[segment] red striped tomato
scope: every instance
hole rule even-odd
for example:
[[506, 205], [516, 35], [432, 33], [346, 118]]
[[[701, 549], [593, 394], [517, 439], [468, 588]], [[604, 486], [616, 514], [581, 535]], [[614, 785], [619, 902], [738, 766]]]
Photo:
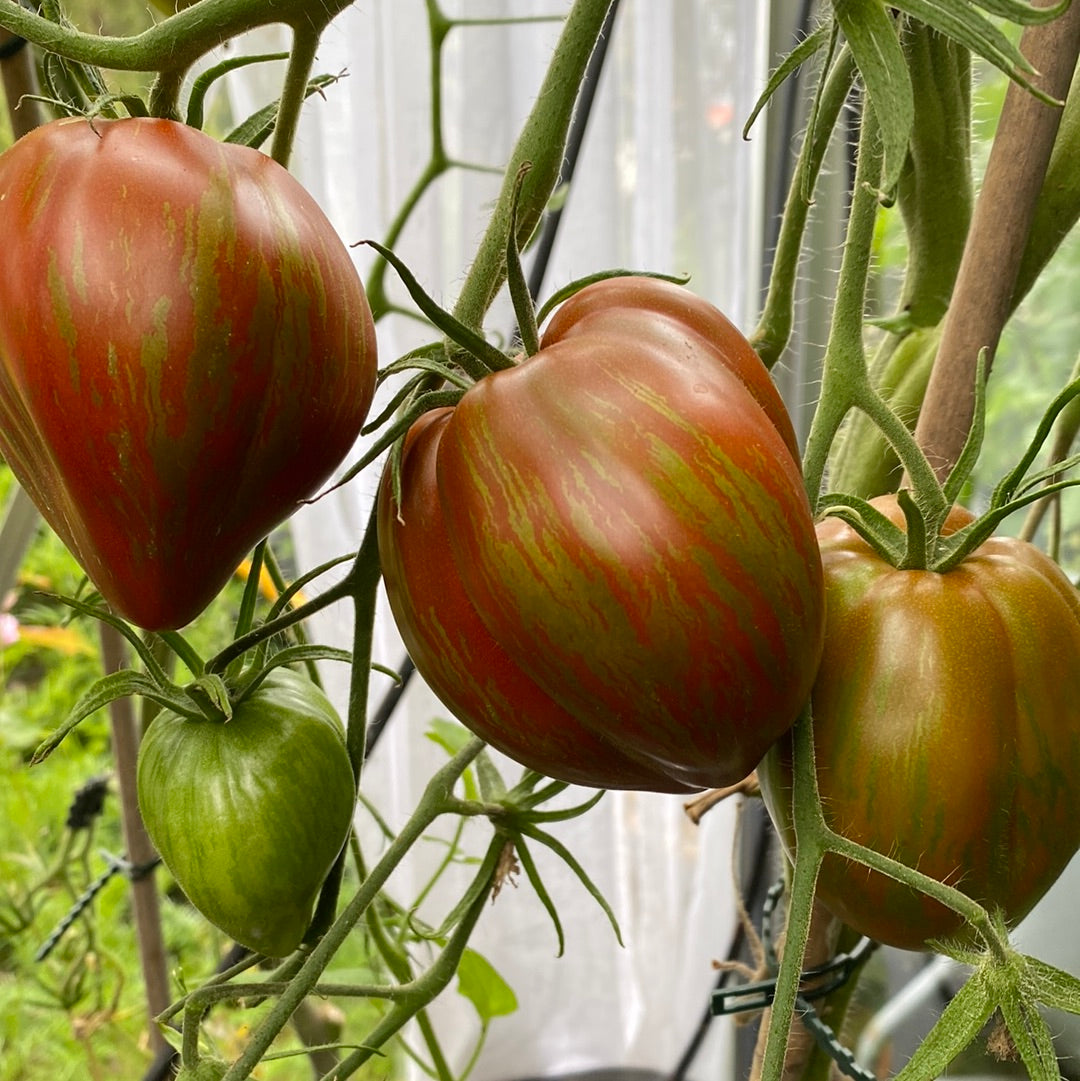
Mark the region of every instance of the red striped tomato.
[[185, 125], [155, 119], [100, 120], [67, 119], [50, 123], [19, 140], [0, 161], [0, 450], [43, 514], [117, 612], [147, 629], [181, 627], [205, 608], [249, 549], [323, 483], [350, 449], [366, 415], [374, 389], [376, 350], [371, 314], [350, 255], [314, 201], [284, 169], [254, 149], [222, 144]]
[[388, 473], [380, 498], [380, 549], [392, 610], [419, 671], [462, 723], [522, 763], [557, 778], [595, 786], [676, 791], [732, 783], [751, 771], [769, 746], [791, 726], [809, 691], [820, 653], [823, 621], [821, 566], [790, 421], [766, 371], [744, 338], [717, 310], [678, 286], [626, 277], [587, 287], [557, 310], [536, 355], [471, 387], [454, 409], [421, 419], [403, 446], [401, 505], [393, 503]]
[[[1014, 923], [1023, 917], [1056, 879], [1080, 844], [1080, 597], [1057, 565], [1033, 546], [1009, 537], [993, 537], [948, 573], [894, 569], [847, 525], [832, 517], [818, 527], [826, 581], [827, 618], [824, 654], [812, 696], [817, 773], [825, 818], [837, 832], [955, 886]], [[911, 949], [960, 933], [962, 924], [953, 912], [874, 872], [831, 855], [823, 863], [817, 894], [823, 905], [861, 933], [890, 945]], [[784, 738], [758, 768], [763, 796], [789, 852], [793, 852], [790, 741]], [[905, 520], [894, 497], [882, 497], [872, 502], [901, 527]], [[950, 515], [947, 533], [963, 527], [972, 516], [958, 507]]]

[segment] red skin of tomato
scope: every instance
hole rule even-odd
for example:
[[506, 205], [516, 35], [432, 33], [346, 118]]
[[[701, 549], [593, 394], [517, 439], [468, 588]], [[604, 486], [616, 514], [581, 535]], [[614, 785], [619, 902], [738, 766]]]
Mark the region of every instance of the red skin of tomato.
[[[823, 620], [820, 563], [790, 423], [766, 371], [743, 337], [716, 309], [679, 287], [649, 279], [621, 279], [590, 286], [564, 304], [552, 319], [535, 356], [478, 382], [410, 453], [423, 457], [421, 486], [402, 478], [402, 506], [393, 508], [384, 487], [380, 544], [391, 605], [420, 672], [461, 720], [519, 761], [548, 775], [600, 787], [682, 790], [733, 784], [752, 770], [771, 743], [789, 729], [807, 697], [820, 651]], [[471, 638], [454, 630], [479, 621], [500, 652], [466, 662]], [[430, 585], [410, 579], [403, 565], [424, 551], [440, 568]], [[568, 754], [582, 728], [601, 741], [581, 745], [583, 764]], [[528, 681], [536, 691], [512, 694]]]
[[55, 121], [26, 135], [0, 159], [0, 450], [47, 520], [74, 553], [100, 592], [118, 613], [148, 630], [181, 627], [207, 606], [251, 547], [318, 490], [352, 447], [372, 401], [377, 349], [370, 310], [348, 251], [310, 195], [282, 168], [258, 150], [222, 144], [183, 124], [153, 119]]
[[[1057, 565], [1032, 545], [1006, 537], [993, 537], [947, 574], [892, 568], [840, 519], [828, 518], [818, 528], [826, 580], [827, 614], [825, 647], [812, 699], [817, 774], [826, 821], [839, 833], [962, 890], [991, 909], [1001, 909], [1010, 925], [1022, 919], [1055, 881], [1080, 844], [1080, 599]], [[864, 867], [828, 855], [817, 884], [820, 903], [856, 930], [883, 943], [907, 949], [926, 949], [929, 941], [964, 935], [963, 923], [954, 912]], [[791, 808], [791, 739], [784, 739], [767, 755], [758, 770], [763, 796], [789, 854], [795, 852]], [[872, 502], [900, 526], [905, 520], [893, 496]], [[972, 517], [958, 507], [951, 513], [947, 533], [964, 526]]]

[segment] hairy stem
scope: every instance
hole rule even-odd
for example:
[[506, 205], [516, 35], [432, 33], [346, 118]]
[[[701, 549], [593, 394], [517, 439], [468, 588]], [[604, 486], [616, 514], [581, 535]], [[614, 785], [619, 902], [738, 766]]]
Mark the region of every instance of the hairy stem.
[[444, 813], [451, 800], [454, 784], [484, 746], [481, 740], [474, 739], [432, 777], [414, 812], [325, 935], [312, 950], [287, 988], [255, 1031], [240, 1058], [230, 1068], [222, 1081], [244, 1081], [258, 1064], [300, 1003], [317, 984], [323, 972], [343, 945], [368, 907], [373, 902], [393, 871], [436, 819]]
[[766, 299], [758, 323], [749, 340], [766, 366], [772, 368], [780, 358], [790, 339], [794, 316], [794, 296], [802, 250], [802, 243], [812, 202], [812, 194], [839, 116], [851, 90], [855, 75], [854, 61], [849, 51], [844, 50], [824, 79], [813, 115], [814, 126], [804, 139], [790, 185], [781, 222]]
[[[315, 6], [308, 0], [276, 0], [272, 5], [263, 0], [204, 0], [134, 36], [118, 37], [83, 33], [72, 27], [58, 24], [27, 9], [17, 0], [0, 0], [0, 26], [27, 39], [47, 51], [80, 63], [116, 70], [149, 72], [187, 69], [203, 55], [232, 38], [263, 25], [285, 23], [297, 29], [324, 25], [351, 4], [352, 0], [322, 0]], [[318, 8], [318, 20], [311, 20], [312, 8]]]
[[521, 131], [504, 174], [504, 182], [493, 213], [461, 291], [453, 315], [467, 326], [479, 330], [488, 308], [506, 279], [506, 249], [519, 168], [528, 161], [532, 167], [520, 187], [516, 236], [519, 251], [525, 247], [547, 205], [559, 177], [568, 132], [581, 83], [612, 0], [575, 0], [535, 103]]

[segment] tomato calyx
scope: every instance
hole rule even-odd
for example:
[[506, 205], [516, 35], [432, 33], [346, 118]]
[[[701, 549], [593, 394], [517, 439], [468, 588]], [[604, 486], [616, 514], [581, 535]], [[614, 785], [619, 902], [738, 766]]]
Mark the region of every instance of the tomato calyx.
[[546, 829], [547, 825], [580, 817], [596, 806], [606, 793], [601, 789], [584, 801], [548, 810], [539, 809], [571, 787], [568, 783], [554, 780], [534, 770], [526, 769], [518, 783], [508, 789], [486, 748], [475, 758], [475, 791], [454, 803], [453, 811], [461, 816], [485, 816], [505, 841], [495, 893], [507, 881], [513, 883], [514, 876], [522, 872], [536, 893], [551, 920], [556, 936], [559, 956], [563, 955], [565, 944], [564, 931], [556, 906], [541, 877], [530, 846], [533, 842], [547, 848], [566, 864], [605, 914], [620, 945], [624, 943], [615, 913], [585, 869], [567, 847]]
[[1069, 383], [1051, 403], [1016, 466], [997, 485], [983, 514], [960, 523], [953, 512], [978, 458], [984, 433], [985, 395], [983, 373], [985, 361], [981, 361], [973, 424], [962, 454], [943, 484], [929, 488], [926, 483], [899, 490], [893, 498], [903, 517], [903, 524], [881, 511], [879, 499], [870, 501], [849, 494], [831, 493], [822, 497], [818, 504], [819, 515], [838, 517], [853, 528], [884, 560], [899, 569], [946, 573], [959, 565], [991, 537], [1006, 518], [1021, 509], [1080, 483], [1080, 478], [1064, 475], [1080, 463], [1080, 453], [1054, 460], [1044, 468], [1029, 472], [1062, 412], [1080, 396], [1080, 378]]
[[[442, 340], [422, 345], [380, 369], [376, 385], [408, 372], [416, 373], [399, 388], [382, 411], [367, 422], [360, 433], [365, 436], [380, 433], [363, 456], [346, 471], [334, 487], [342, 486], [390, 450], [395, 500], [400, 498], [400, 452], [405, 435], [422, 416], [435, 409], [453, 408], [472, 386], [494, 373], [514, 368], [521, 360], [539, 351], [538, 328], [555, 308], [591, 284], [614, 278], [644, 277], [685, 285], [689, 276], [616, 268], [597, 272], [569, 282], [537, 308], [521, 273], [520, 254], [515, 247], [513, 217], [507, 244], [508, 281], [520, 338], [514, 351], [505, 352], [472, 327], [466, 325], [429, 295], [402, 259], [389, 248], [371, 239], [360, 242], [374, 249], [395, 271], [422, 315], [445, 336]], [[528, 170], [524, 165], [519, 175], [519, 183]]]

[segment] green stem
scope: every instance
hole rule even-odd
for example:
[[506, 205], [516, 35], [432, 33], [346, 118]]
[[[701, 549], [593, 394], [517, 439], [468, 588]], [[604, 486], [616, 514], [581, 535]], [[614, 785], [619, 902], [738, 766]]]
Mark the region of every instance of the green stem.
[[488, 851], [474, 880], [475, 897], [435, 962], [409, 985], [409, 994], [395, 1005], [369, 1034], [362, 1046], [344, 1059], [328, 1077], [338, 1081], [348, 1077], [365, 1063], [406, 1024], [415, 1017], [446, 988], [456, 972], [468, 941], [482, 913], [487, 906], [496, 877], [498, 860], [506, 840], [497, 832], [489, 845]]
[[[293, 44], [283, 83], [270, 153], [271, 157], [284, 167], [288, 167], [303, 105], [307, 98], [308, 86], [321, 34], [329, 17], [325, 21], [297, 24], [294, 29]], [[312, 12], [316, 11], [320, 5], [312, 5]]]
[[1005, 960], [1007, 951], [986, 909], [961, 891], [915, 870], [900, 862], [828, 830], [825, 845], [826, 850], [868, 867], [920, 892], [954, 911], [977, 930], [985, 943], [995, 954], [998, 960]]
[[771, 271], [767, 296], [756, 328], [750, 336], [751, 343], [767, 367], [771, 368], [780, 358], [790, 339], [794, 314], [794, 296], [802, 252], [802, 243], [812, 202], [811, 197], [840, 113], [850, 92], [855, 77], [855, 65], [849, 50], [844, 49], [822, 83], [814, 115], [814, 128], [803, 141], [786, 200]]
[[507, 166], [498, 200], [453, 312], [464, 325], [479, 329], [489, 307], [506, 278], [506, 239], [511, 226], [511, 212], [518, 172], [523, 163], [530, 162], [532, 167], [521, 185], [516, 235], [519, 250], [524, 248], [540, 220], [558, 180], [568, 132], [581, 83], [612, 0], [575, 0], [533, 107], [522, 128]]
[[824, 837], [827, 830], [822, 813], [816, 775], [811, 717], [808, 709], [797, 722], [793, 732], [794, 748], [793, 771], [793, 820], [796, 837], [796, 856], [789, 897], [784, 949], [770, 1013], [769, 1027], [762, 1067], [762, 1081], [779, 1081], [782, 1075], [811, 923], [816, 882], [825, 851]]
[[881, 427], [913, 480], [917, 502], [936, 515], [945, 501], [941, 489], [911, 433], [871, 386], [863, 343], [864, 315], [882, 166], [882, 148], [876, 116], [869, 101], [865, 102], [852, 199], [830, 331], [824, 358], [820, 401], [811, 426], [804, 461], [805, 482], [811, 505], [816, 508], [820, 499], [827, 460], [835, 438], [847, 413], [853, 408], [861, 408]]
[[[484, 746], [482, 740], [474, 739], [432, 776], [414, 812], [325, 935], [313, 949], [288, 987], [253, 1033], [243, 1053], [227, 1072], [222, 1081], [244, 1081], [258, 1064], [300, 1003], [317, 984], [321, 975], [344, 944], [369, 905], [373, 902], [393, 871], [436, 819], [444, 813], [458, 779]], [[339, 1069], [345, 1068], [346, 1058]]]
[[179, 102], [187, 67], [171, 67], [160, 72], [152, 84], [148, 101], [150, 115], [167, 119], [180, 120]]
[[367, 736], [367, 709], [370, 679], [373, 638], [378, 586], [381, 576], [376, 525], [378, 508], [373, 507], [361, 546], [357, 554], [350, 577], [353, 584], [351, 592], [354, 610], [354, 637], [347, 719], [347, 745], [358, 786], [364, 762]]
[[[70, 26], [57, 24], [23, 7], [19, 0], [0, 0], [0, 26], [50, 52], [84, 64], [125, 71], [146, 71], [184, 70], [191, 67], [200, 57], [232, 38], [263, 25], [285, 23], [297, 29], [326, 24], [351, 4], [353, 0], [322, 0], [315, 6], [308, 0], [277, 0], [271, 5], [264, 0], [204, 0], [134, 36], [118, 37], [83, 33]], [[318, 8], [318, 20], [312, 20], [312, 8]]]
[[[430, 66], [429, 77], [431, 98], [429, 159], [399, 208], [383, 239], [383, 246], [390, 249], [394, 247], [422, 197], [437, 179], [450, 168], [452, 163], [446, 152], [443, 131], [442, 59], [445, 40], [453, 24], [443, 13], [434, 0], [427, 0]], [[369, 274], [365, 289], [373, 317], [377, 321], [393, 309], [387, 297], [385, 283], [389, 262], [380, 255]]]
[[[414, 976], [408, 954], [389, 935], [375, 906], [369, 906], [366, 915], [366, 927], [380, 954], [399, 986], [396, 999], [408, 998], [408, 993], [401, 988], [412, 983]], [[453, 1081], [453, 1073], [440, 1044], [434, 1027], [426, 1011], [420, 1010], [416, 1016], [416, 1022], [429, 1055], [437, 1081]]]

